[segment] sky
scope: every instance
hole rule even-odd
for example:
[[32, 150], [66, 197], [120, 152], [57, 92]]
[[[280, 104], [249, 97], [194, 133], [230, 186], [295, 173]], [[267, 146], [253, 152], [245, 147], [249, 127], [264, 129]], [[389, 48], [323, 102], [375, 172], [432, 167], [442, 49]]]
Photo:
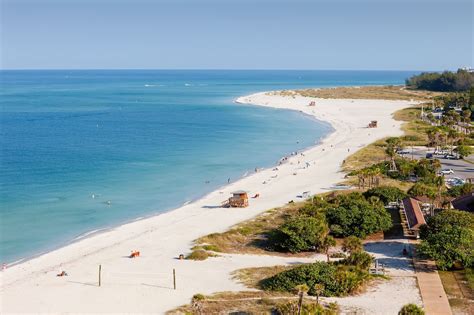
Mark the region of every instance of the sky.
[[336, 70], [446, 70], [466, 66], [474, 67], [473, 30], [474, 0], [235, 0], [9, 0], [0, 0], [0, 69], [307, 69]]

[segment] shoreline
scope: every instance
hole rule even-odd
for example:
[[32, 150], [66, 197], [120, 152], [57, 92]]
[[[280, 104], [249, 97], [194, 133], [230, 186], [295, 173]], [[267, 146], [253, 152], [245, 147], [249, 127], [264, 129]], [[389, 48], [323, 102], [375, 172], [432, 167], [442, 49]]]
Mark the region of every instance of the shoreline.
[[[210, 191], [205, 193], [178, 206], [168, 209], [162, 211], [158, 210], [153, 211], [149, 214], [145, 214], [133, 219], [129, 219], [121, 223], [91, 230], [80, 234], [71, 239], [44, 251], [28, 256], [19, 258], [14, 261], [3, 264], [7, 268], [11, 268], [17, 265], [21, 264], [63, 248], [85, 240], [111, 231], [122, 226], [154, 218], [167, 213], [175, 211], [183, 207], [190, 205], [203, 199], [209, 195], [223, 189], [244, 179], [252, 176], [256, 173], [249, 169], [244, 172], [243, 175], [228, 183], [217, 187]], [[335, 131], [332, 125], [309, 114], [302, 112], [298, 112], [302, 115], [310, 119], [319, 123], [328, 124], [332, 129], [325, 135], [314, 141], [313, 145], [308, 146], [298, 150], [297, 152], [301, 152], [303, 153], [318, 146]], [[267, 107], [267, 106], [256, 105], [248, 103], [242, 103], [238, 101], [241, 97], [234, 99], [233, 103], [238, 104]], [[267, 170], [278, 166], [278, 163], [275, 163], [270, 166], [259, 168], [259, 171]], [[268, 92], [260, 92], [264, 94]], [[284, 155], [280, 160], [285, 157]]]
[[[187, 301], [194, 293], [215, 291], [216, 286], [202, 284], [201, 290], [194, 288], [195, 282], [211, 270], [214, 262], [224, 259], [230, 255], [224, 255], [220, 258], [210, 259], [207, 263], [190, 261], [178, 261], [174, 258], [182, 253], [188, 253], [193, 241], [200, 236], [227, 230], [231, 226], [296, 198], [296, 192], [310, 190], [313, 195], [342, 179], [340, 168], [340, 160], [353, 153], [358, 149], [380, 138], [401, 133], [401, 122], [395, 122], [390, 115], [398, 109], [409, 107], [413, 102], [401, 101], [316, 99], [317, 105], [312, 108], [307, 106], [311, 98], [299, 97], [293, 98], [267, 94], [263, 92], [238, 98], [235, 103], [295, 110], [331, 125], [333, 130], [314, 145], [301, 151], [314, 165], [305, 170], [298, 165], [300, 156], [291, 156], [285, 164], [279, 166], [278, 177], [271, 177], [273, 171], [271, 167], [238, 179], [213, 191], [190, 203], [169, 211], [126, 223], [82, 238], [72, 243], [10, 267], [1, 274], [2, 292], [5, 296], [5, 311], [89, 312], [99, 307], [90, 303], [79, 304], [70, 300], [74, 293], [86, 295], [85, 302], [94, 296], [95, 287], [90, 282], [95, 280], [96, 267], [100, 263], [109, 268], [122, 271], [137, 267], [151, 276], [161, 270], [157, 265], [157, 261], [168, 267], [182, 268], [186, 266], [196, 279], [192, 280], [189, 289], [174, 295], [168, 291], [162, 293], [165, 298], [171, 294], [158, 313]], [[157, 307], [152, 301], [143, 299], [150, 289], [135, 286], [133, 276], [124, 276], [127, 285], [113, 284], [114, 293], [138, 294], [136, 304], [133, 299], [116, 304], [112, 295], [104, 293], [104, 311], [154, 311]], [[245, 189], [251, 193], [263, 193], [260, 199], [250, 199], [250, 208], [219, 209], [219, 200], [226, 200], [233, 189]], [[392, 128], [386, 125], [371, 131], [367, 136], [362, 135], [363, 122], [374, 119], [365, 114], [373, 114], [382, 121], [393, 123]], [[29, 308], [20, 302], [25, 291], [32, 296], [39, 296], [39, 302]], [[62, 281], [54, 277], [61, 267], [71, 273], [67, 280], [75, 279], [76, 284]], [[134, 249], [140, 249], [144, 255], [137, 262], [122, 258]], [[64, 302], [56, 303], [46, 301], [48, 294], [55, 297], [59, 295]], [[224, 275], [225, 285], [217, 285], [224, 290], [231, 286]], [[319, 169], [320, 163], [331, 164], [325, 169]], [[165, 248], [161, 244], [155, 245], [155, 239], [166, 243]], [[208, 265], [201, 273], [196, 268]], [[347, 140], [352, 136], [359, 136], [353, 141]], [[346, 113], [355, 109], [353, 116]], [[67, 289], [70, 294], [60, 294]], [[271, 262], [277, 258], [267, 258]]]

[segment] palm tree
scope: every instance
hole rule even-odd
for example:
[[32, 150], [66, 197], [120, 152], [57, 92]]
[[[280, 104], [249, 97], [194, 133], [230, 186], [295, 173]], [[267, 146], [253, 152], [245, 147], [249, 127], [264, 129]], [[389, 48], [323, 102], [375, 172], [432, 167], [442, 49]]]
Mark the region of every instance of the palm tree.
[[298, 285], [294, 288], [297, 293], [299, 297], [298, 308], [298, 315], [300, 315], [302, 310], [304, 296], [309, 290], [308, 286], [305, 284], [300, 284], [302, 285]]
[[381, 171], [380, 167], [375, 167], [373, 171], [373, 179], [372, 177], [373, 186], [378, 186], [380, 181], [380, 177], [382, 173], [382, 169]]
[[332, 236], [328, 235], [323, 241], [321, 245], [321, 247], [324, 251], [327, 257], [327, 261], [329, 264], [330, 260], [329, 251], [330, 248], [335, 246], [336, 245], [336, 241], [335, 240]]
[[448, 139], [450, 139], [451, 140], [450, 145], [450, 149], [451, 155], [453, 152], [453, 148], [454, 142], [458, 140], [459, 136], [458, 132], [456, 130], [452, 129], [451, 128], [448, 132]]
[[436, 151], [437, 145], [437, 128], [429, 128], [431, 129], [427, 130], [427, 134], [429, 142], [429, 145], [427, 146], [433, 146], [435, 149]]
[[397, 167], [395, 162], [395, 158], [397, 150], [401, 148], [401, 142], [400, 138], [397, 138], [393, 137], [395, 138], [390, 138], [386, 140], [387, 146], [385, 150], [385, 153], [389, 156], [391, 161], [390, 170], [392, 171], [396, 171]]
[[368, 170], [367, 169], [363, 169], [358, 172], [358, 183], [359, 189], [361, 188], [365, 188], [365, 182], [367, 178], [368, 174]]
[[431, 203], [430, 208], [430, 216], [434, 216], [434, 205], [436, 197], [436, 192], [431, 189], [429, 189], [426, 193], [426, 194], [430, 199]]
[[[435, 180], [435, 184], [437, 188], [437, 197], [440, 203], [441, 203], [441, 195], [443, 189], [445, 185], [445, 180], [444, 176], [437, 176]], [[441, 204], [439, 205], [441, 208]]]
[[442, 165], [440, 161], [438, 160], [440, 159], [434, 159], [432, 160], [431, 161], [431, 165], [433, 168], [436, 174], [440, 169], [441, 169]]
[[411, 165], [408, 163], [404, 163], [400, 165], [400, 171], [403, 177], [407, 178], [409, 176], [412, 169]]
[[359, 252], [363, 250], [363, 246], [362, 241], [361, 239], [355, 236], [350, 236], [344, 239], [342, 248], [344, 252], [349, 252], [350, 254], [355, 252]]
[[319, 305], [319, 298], [322, 293], [323, 293], [325, 288], [323, 284], [316, 284], [313, 286], [313, 290], [316, 296], [317, 300], [317, 305]]

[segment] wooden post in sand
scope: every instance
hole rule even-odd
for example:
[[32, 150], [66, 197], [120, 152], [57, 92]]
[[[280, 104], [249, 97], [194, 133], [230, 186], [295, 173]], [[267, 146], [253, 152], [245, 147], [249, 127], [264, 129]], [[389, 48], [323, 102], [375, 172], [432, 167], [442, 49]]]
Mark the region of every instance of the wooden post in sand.
[[176, 273], [174, 267], [173, 269], [173, 282], [174, 290], [176, 290]]
[[99, 269], [98, 280], [98, 284], [100, 288], [101, 285], [101, 265], [99, 265]]

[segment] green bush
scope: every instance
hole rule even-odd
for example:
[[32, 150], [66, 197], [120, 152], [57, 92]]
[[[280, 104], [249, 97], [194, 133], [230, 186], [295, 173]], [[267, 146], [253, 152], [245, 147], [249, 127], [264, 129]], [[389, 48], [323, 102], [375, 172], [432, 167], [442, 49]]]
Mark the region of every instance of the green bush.
[[355, 236], [350, 236], [346, 238], [345, 238], [343, 242], [342, 249], [345, 252], [353, 253], [354, 252], [359, 252], [363, 250], [363, 246], [362, 241], [361, 239]]
[[358, 252], [354, 252], [352, 253], [346, 258], [338, 262], [338, 263], [351, 266], [355, 266], [356, 267], [364, 270], [368, 270], [373, 262], [374, 258], [369, 254], [367, 252], [359, 251]]
[[188, 255], [187, 254], [186, 259], [193, 260], [205, 260], [210, 257], [215, 257], [216, 255], [201, 249], [196, 249], [198, 250], [195, 250]]
[[443, 270], [451, 268], [457, 263], [464, 267], [470, 267], [474, 266], [474, 214], [465, 211], [449, 210], [445, 210], [428, 219], [426, 225], [421, 226], [420, 233], [422, 241], [420, 245], [420, 251], [425, 254], [436, 260], [438, 267]]
[[422, 308], [414, 304], [405, 304], [401, 309], [398, 314], [401, 315], [424, 315], [425, 313]]
[[221, 252], [220, 248], [218, 246], [214, 245], [210, 244], [212, 245], [207, 244], [209, 245], [203, 245], [202, 248], [207, 251]]
[[469, 183], [465, 183], [465, 184], [458, 186], [454, 186], [450, 188], [447, 192], [448, 195], [454, 197], [458, 197], [472, 192], [473, 190], [474, 192], [474, 184]]
[[388, 230], [392, 225], [391, 217], [381, 202], [371, 203], [368, 201], [359, 193], [352, 193], [350, 194], [337, 196], [333, 204], [326, 209], [326, 217], [332, 234], [338, 237], [345, 237], [353, 235], [364, 239], [368, 235], [376, 232]]
[[310, 289], [308, 295], [317, 295], [314, 288], [317, 283], [323, 285], [324, 289], [321, 296], [343, 296], [351, 293], [358, 289], [369, 277], [368, 272], [356, 267], [340, 264], [321, 262], [317, 262], [312, 264], [302, 265], [280, 273], [274, 276], [261, 281], [261, 287], [265, 290], [282, 291], [291, 292], [297, 285], [306, 284]]
[[419, 182], [418, 182], [408, 190], [408, 195], [413, 196], [411, 197], [422, 196], [435, 196], [436, 194], [436, 187]]
[[293, 253], [310, 250], [314, 247], [319, 248], [324, 240], [328, 232], [328, 228], [323, 214], [319, 214], [314, 216], [299, 215], [288, 220], [279, 228], [272, 233], [271, 240], [277, 250], [288, 251]]
[[400, 189], [396, 187], [386, 186], [381, 186], [374, 188], [370, 189], [363, 194], [367, 199], [373, 196], [375, 196], [379, 198], [382, 203], [386, 204], [403, 199], [407, 196], [405, 192], [404, 192]]
[[462, 158], [466, 157], [473, 153], [474, 152], [472, 148], [470, 146], [464, 145], [459, 145], [456, 149], [456, 150], [461, 157]]
[[[326, 309], [324, 306], [313, 303], [304, 303], [301, 310], [301, 315], [336, 315], [337, 313], [338, 307], [330, 306]], [[298, 302], [296, 301], [289, 302], [277, 305], [275, 310], [275, 314], [281, 315], [298, 314]]]

